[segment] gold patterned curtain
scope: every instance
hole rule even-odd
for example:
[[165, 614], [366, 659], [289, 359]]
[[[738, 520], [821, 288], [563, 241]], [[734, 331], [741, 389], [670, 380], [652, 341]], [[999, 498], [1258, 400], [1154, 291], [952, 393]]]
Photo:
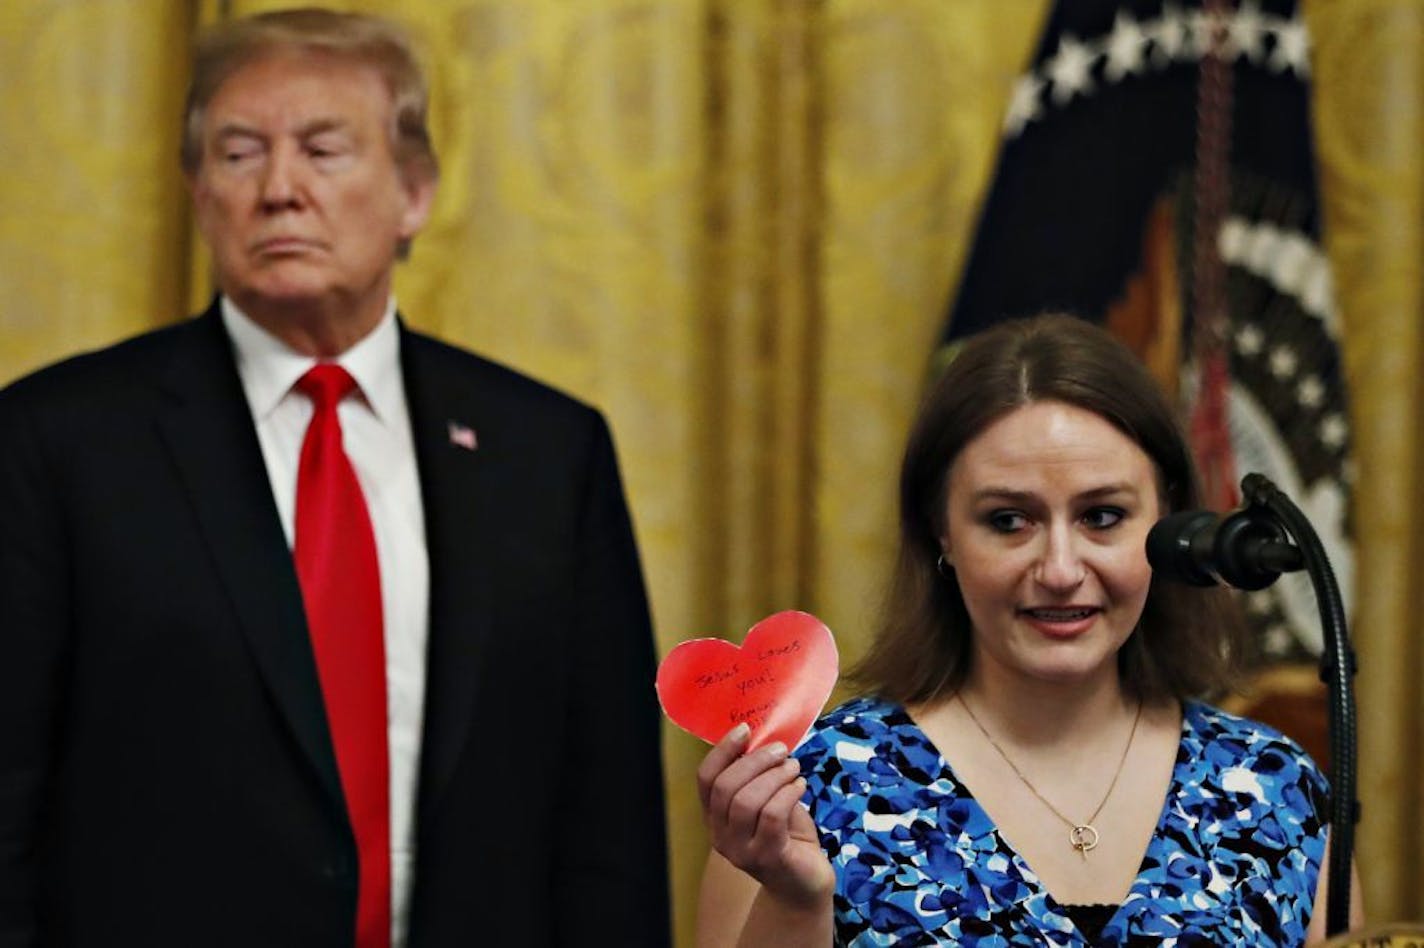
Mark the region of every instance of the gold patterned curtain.
[[[1046, 0], [452, 0], [328, 4], [389, 14], [412, 29], [431, 69], [434, 132], [445, 172], [432, 222], [397, 280], [403, 310], [415, 324], [542, 377], [604, 408], [619, 444], [663, 651], [689, 636], [737, 637], [777, 608], [808, 608], [832, 625], [848, 660], [861, 652], [893, 544], [895, 473], [906, 425], [990, 176], [1009, 85], [1028, 58], [1045, 14]], [[1352, 627], [1359, 655], [1362, 821], [1357, 845], [1370, 918], [1424, 918], [1423, 649], [1413, 625], [1415, 583], [1424, 582], [1424, 397], [1424, 0], [1308, 0], [1327, 238], [1342, 306], [1357, 458], [1358, 597]], [[0, 6], [0, 383], [61, 355], [173, 320], [207, 298], [206, 261], [193, 238], [175, 155], [189, 40], [204, 21], [287, 4], [248, 0], [9, 0]], [[666, 744], [678, 943], [687, 946], [705, 845], [692, 782], [703, 747], [669, 727]], [[570, 845], [587, 845], [593, 827], [570, 828]]]
[[176, 164], [179, 116], [187, 77], [184, 51], [192, 30], [190, 5], [179, 0], [64, 2], [17, 1], [0, 4], [0, 380], [6, 381], [63, 353], [93, 347], [168, 320], [185, 308], [188, 220]]
[[1424, 581], [1424, 535], [1419, 514], [1424, 494], [1424, 183], [1424, 5], [1417, 0], [1313, 0], [1304, 7], [1315, 40], [1316, 126], [1327, 243], [1338, 288], [1356, 448], [1357, 605], [1351, 628], [1359, 659], [1360, 792], [1364, 814], [1358, 833], [1358, 853], [1368, 914], [1375, 920], [1424, 919], [1424, 728], [1424, 651], [1415, 622], [1416, 591]]

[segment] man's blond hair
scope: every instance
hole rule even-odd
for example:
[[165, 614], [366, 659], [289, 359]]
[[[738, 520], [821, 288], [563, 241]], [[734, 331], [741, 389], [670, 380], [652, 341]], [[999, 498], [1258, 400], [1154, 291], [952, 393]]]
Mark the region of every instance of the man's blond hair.
[[203, 158], [202, 126], [204, 111], [223, 83], [235, 72], [253, 62], [279, 55], [325, 55], [340, 61], [369, 66], [378, 72], [390, 93], [392, 105], [391, 148], [397, 164], [408, 181], [435, 180], [438, 176], [438, 163], [427, 125], [427, 84], [408, 35], [394, 23], [378, 17], [314, 8], [302, 8], [270, 12], [221, 23], [203, 35], [195, 49], [193, 74], [186, 101], [181, 157], [184, 172], [195, 175]]

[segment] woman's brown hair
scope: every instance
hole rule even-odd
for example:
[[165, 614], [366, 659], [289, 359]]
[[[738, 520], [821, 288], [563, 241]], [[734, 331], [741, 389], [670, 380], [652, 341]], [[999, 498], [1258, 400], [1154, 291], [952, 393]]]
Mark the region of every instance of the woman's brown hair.
[[[1058, 401], [1091, 411], [1121, 429], [1150, 457], [1158, 473], [1164, 515], [1200, 505], [1198, 482], [1188, 447], [1171, 405], [1143, 364], [1109, 333], [1077, 317], [1053, 314], [1005, 322], [968, 340], [923, 401], [909, 439], [900, 474], [900, 545], [881, 625], [869, 650], [849, 676], [860, 688], [901, 703], [924, 703], [949, 696], [962, 684], [970, 669], [972, 629], [956, 580], [937, 571], [946, 512], [948, 472], [964, 446], [993, 423], [1018, 407], [1038, 401]], [[1231, 687], [1239, 672], [1245, 641], [1242, 620], [1225, 590], [1182, 587], [1153, 577], [1139, 625], [1119, 652], [1119, 669], [1126, 692], [1147, 701], [1195, 698]]]

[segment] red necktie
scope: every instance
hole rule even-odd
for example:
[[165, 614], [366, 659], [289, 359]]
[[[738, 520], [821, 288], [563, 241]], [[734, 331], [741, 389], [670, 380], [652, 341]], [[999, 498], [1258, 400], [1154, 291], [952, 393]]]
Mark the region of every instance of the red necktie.
[[355, 948], [388, 948], [390, 940], [390, 866], [387, 708], [379, 568], [371, 521], [356, 474], [344, 450], [336, 405], [356, 387], [351, 375], [335, 364], [317, 364], [296, 385], [313, 400], [314, 412], [301, 449], [296, 498], [295, 561], [343, 789], [360, 859]]

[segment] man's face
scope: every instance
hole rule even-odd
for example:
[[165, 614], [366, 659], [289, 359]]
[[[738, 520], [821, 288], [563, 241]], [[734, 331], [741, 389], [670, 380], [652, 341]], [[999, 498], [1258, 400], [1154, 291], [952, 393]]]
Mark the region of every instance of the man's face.
[[202, 161], [189, 182], [201, 231], [212, 250], [220, 289], [260, 323], [293, 311], [337, 312], [365, 321], [384, 310], [399, 242], [414, 236], [427, 218], [434, 182], [404, 180], [390, 148], [391, 97], [375, 69], [319, 55], [277, 55], [242, 66], [221, 85], [202, 115]]

